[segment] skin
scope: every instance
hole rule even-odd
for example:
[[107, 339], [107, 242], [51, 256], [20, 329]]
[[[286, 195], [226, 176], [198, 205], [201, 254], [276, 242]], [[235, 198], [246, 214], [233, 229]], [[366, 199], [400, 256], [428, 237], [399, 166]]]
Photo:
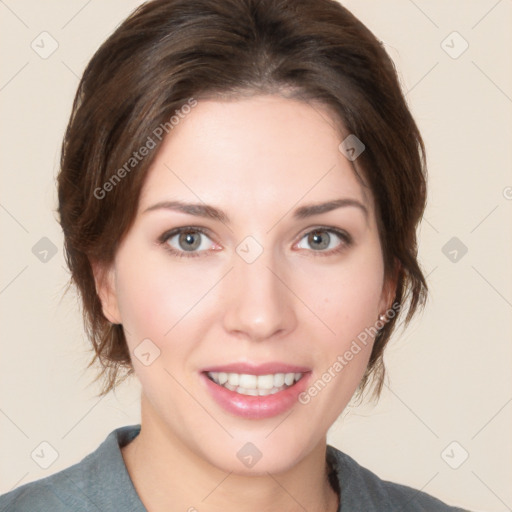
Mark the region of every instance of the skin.
[[[141, 434], [121, 451], [139, 497], [149, 511], [190, 510], [207, 511], [337, 510], [339, 499], [328, 483], [325, 462], [326, 432], [345, 408], [363, 376], [371, 351], [373, 339], [307, 405], [296, 403], [290, 411], [268, 419], [244, 419], [225, 411], [210, 396], [198, 375], [204, 367], [248, 360], [257, 363], [277, 361], [311, 367], [311, 382], [315, 381], [349, 348], [352, 341], [390, 307], [395, 287], [384, 278], [384, 265], [370, 189], [360, 186], [349, 161], [337, 148], [343, 139], [328, 108], [272, 95], [228, 101], [202, 100], [169, 134], [152, 165], [143, 188], [135, 222], [120, 245], [111, 268], [94, 267], [105, 316], [112, 322], [123, 324], [131, 353], [147, 337], [161, 353], [148, 367], [132, 356], [134, 368], [141, 385]], [[231, 223], [168, 209], [144, 210], [159, 202], [172, 200], [208, 204], [225, 211]], [[161, 234], [176, 227], [201, 227], [207, 232], [193, 258], [176, 236], [159, 244]], [[296, 207], [350, 197], [366, 207], [345, 206], [301, 220], [293, 217]], [[261, 245], [263, 253], [250, 265], [236, 253], [236, 247], [249, 235]], [[350, 245], [330, 231], [321, 231], [322, 240], [330, 236], [328, 248], [317, 248], [307, 235], [319, 227], [346, 231], [353, 239]], [[263, 456], [252, 468], [245, 467], [235, 455], [246, 442], [255, 444]], [[166, 244], [186, 255], [180, 258], [166, 250]]]

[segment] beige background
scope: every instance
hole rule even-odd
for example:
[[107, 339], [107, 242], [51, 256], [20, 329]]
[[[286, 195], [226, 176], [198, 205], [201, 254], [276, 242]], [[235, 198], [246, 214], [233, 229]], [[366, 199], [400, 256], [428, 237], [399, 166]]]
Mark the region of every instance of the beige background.
[[[512, 303], [512, 142], [511, 0], [436, 1], [416, 0], [351, 0], [344, 3], [384, 42], [399, 70], [410, 105], [426, 141], [430, 168], [429, 203], [420, 234], [420, 257], [432, 292], [424, 315], [390, 344], [386, 356], [389, 378], [378, 406], [349, 407], [329, 433], [329, 441], [383, 478], [414, 486], [450, 503], [476, 510], [498, 512], [512, 510], [512, 377], [511, 373]], [[54, 180], [57, 171], [60, 143], [80, 74], [97, 47], [140, 1], [112, 0], [67, 1], [5, 0], [0, 2], [3, 65], [0, 72], [1, 168], [0, 218], [2, 237], [2, 261], [0, 277], [1, 333], [0, 386], [0, 493], [68, 467], [95, 449], [115, 427], [139, 422], [139, 387], [135, 379], [101, 400], [94, 398], [93, 371], [84, 371], [90, 355], [73, 293], [60, 300], [68, 275], [65, 270], [60, 229], [55, 220], [56, 194]], [[30, 456], [46, 440], [59, 456], [44, 470]], [[57, 247], [57, 254], [42, 263], [31, 250], [45, 236]], [[454, 236], [469, 250], [454, 263], [443, 252], [443, 247]], [[52, 37], [59, 47], [44, 60], [31, 46], [31, 42], [40, 53], [51, 49]], [[465, 39], [470, 47], [457, 58], [453, 58], [463, 47]], [[467, 451], [469, 458], [456, 469], [458, 465]]]

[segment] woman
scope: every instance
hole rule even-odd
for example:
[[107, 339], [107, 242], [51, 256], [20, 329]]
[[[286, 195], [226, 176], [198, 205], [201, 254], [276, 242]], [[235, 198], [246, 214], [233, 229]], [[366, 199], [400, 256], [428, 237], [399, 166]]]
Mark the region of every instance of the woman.
[[58, 183], [60, 220], [64, 233], [67, 262], [82, 299], [87, 330], [105, 377], [104, 395], [122, 380], [121, 372], [134, 373], [142, 384], [141, 424], [115, 429], [95, 452], [76, 465], [44, 479], [24, 485], [0, 498], [1, 510], [149, 510], [236, 510], [381, 511], [459, 510], [415, 489], [384, 481], [326, 442], [327, 431], [355, 393], [361, 394], [371, 383], [378, 398], [384, 378], [383, 352], [400, 315], [408, 322], [425, 300], [427, 287], [416, 258], [416, 228], [426, 204], [424, 144], [401, 92], [393, 65], [377, 39], [348, 11], [332, 0], [279, 1], [275, 0], [154, 0], [139, 7], [97, 51], [83, 74], [64, 141]]

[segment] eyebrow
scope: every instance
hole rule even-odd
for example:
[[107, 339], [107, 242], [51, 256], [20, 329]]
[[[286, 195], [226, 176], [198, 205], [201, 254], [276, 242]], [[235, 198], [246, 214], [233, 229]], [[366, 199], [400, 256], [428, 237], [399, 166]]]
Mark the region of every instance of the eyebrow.
[[[175, 200], [173, 201], [161, 201], [151, 206], [144, 210], [143, 214], [149, 212], [162, 209], [167, 210], [182, 212], [190, 215], [214, 219], [226, 224], [230, 223], [229, 216], [222, 210], [207, 204], [201, 203], [187, 203]], [[299, 207], [294, 211], [293, 216], [296, 219], [302, 219], [328, 212], [343, 207], [355, 207], [361, 210], [367, 219], [368, 217], [368, 208], [356, 199], [348, 198], [341, 198], [322, 203], [312, 204]]]

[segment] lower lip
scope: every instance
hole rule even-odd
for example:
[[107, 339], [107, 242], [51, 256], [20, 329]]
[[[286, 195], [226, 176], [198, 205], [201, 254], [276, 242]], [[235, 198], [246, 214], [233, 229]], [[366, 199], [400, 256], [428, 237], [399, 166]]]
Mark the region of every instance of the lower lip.
[[304, 374], [302, 378], [290, 387], [271, 395], [261, 396], [244, 395], [230, 390], [212, 381], [205, 373], [201, 373], [201, 377], [214, 400], [225, 410], [237, 416], [249, 419], [261, 419], [273, 417], [283, 413], [292, 408], [294, 404], [298, 402], [298, 395], [305, 390], [310, 373]]

